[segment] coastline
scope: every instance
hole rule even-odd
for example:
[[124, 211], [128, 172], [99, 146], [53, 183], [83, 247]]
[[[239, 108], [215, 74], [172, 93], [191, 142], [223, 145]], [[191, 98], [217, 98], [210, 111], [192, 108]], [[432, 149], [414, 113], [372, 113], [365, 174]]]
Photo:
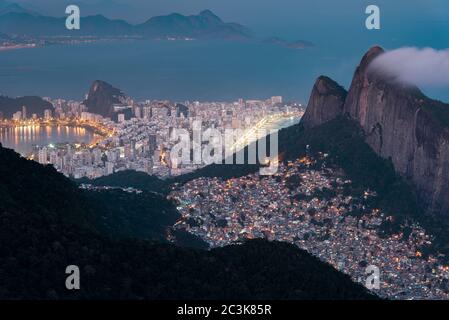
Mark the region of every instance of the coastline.
[[[81, 129], [85, 130], [83, 136], [90, 136], [91, 138], [85, 142], [79, 142], [84, 144], [88, 147], [92, 147], [96, 145], [104, 139], [114, 133], [110, 129], [100, 124], [95, 125], [86, 123], [79, 123], [75, 121], [69, 121], [59, 122], [54, 120], [47, 122], [41, 121], [27, 124], [23, 123], [11, 124], [0, 123], [0, 138], [5, 133], [9, 132], [15, 134], [17, 128], [21, 132], [23, 130], [40, 131], [45, 130], [57, 130], [66, 128], [71, 129]], [[11, 145], [11, 141], [0, 141], [2, 145], [15, 150], [23, 156], [30, 159], [31, 154], [29, 150], [25, 150], [15, 149], [24, 142], [17, 138], [15, 140], [16, 145], [15, 147]], [[64, 144], [71, 144], [71, 141], [60, 142]], [[31, 141], [27, 142], [31, 145]]]
[[110, 133], [107, 127], [97, 123], [96, 124], [84, 122], [82, 122], [75, 120], [71, 120], [67, 121], [55, 120], [45, 121], [41, 120], [43, 121], [39, 121], [27, 123], [22, 123], [0, 122], [0, 128], [16, 128], [33, 126], [54, 127], [62, 126], [75, 127], [83, 128], [89, 130], [93, 133], [104, 137], [108, 136]]
[[19, 50], [22, 49], [29, 49], [36, 48], [37, 46], [37, 45], [33, 43], [34, 44], [22, 45], [4, 46], [0, 46], [0, 52], [3, 51]]

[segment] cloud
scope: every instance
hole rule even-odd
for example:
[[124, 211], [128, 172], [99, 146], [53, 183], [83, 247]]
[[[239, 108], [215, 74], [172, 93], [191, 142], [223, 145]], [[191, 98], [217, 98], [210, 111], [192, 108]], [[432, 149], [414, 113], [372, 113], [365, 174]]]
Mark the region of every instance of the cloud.
[[432, 87], [442, 87], [449, 86], [449, 49], [441, 50], [436, 50], [432, 48], [425, 48], [421, 49], [413, 47], [405, 47], [386, 52], [375, 59], [370, 65], [370, 69], [387, 74], [398, 81], [419, 86]]

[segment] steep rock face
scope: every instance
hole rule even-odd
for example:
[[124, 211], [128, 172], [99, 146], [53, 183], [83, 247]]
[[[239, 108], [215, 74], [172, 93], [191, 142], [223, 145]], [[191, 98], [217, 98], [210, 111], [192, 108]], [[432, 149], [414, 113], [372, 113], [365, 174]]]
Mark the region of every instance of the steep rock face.
[[357, 69], [343, 110], [359, 123], [366, 133], [366, 141], [374, 150], [377, 154], [384, 158], [390, 158], [395, 166], [396, 171], [415, 184], [421, 202], [428, 211], [434, 213], [449, 214], [449, 149], [449, 130], [444, 124], [445, 113], [449, 114], [449, 106], [442, 103], [428, 98], [417, 88], [393, 82], [388, 75], [381, 74], [369, 67], [371, 62], [384, 51], [378, 47], [373, 47], [368, 52]]
[[[387, 74], [382, 74], [370, 66], [371, 62], [384, 52], [381, 47], [373, 47], [365, 55], [355, 72], [354, 77], [343, 107], [343, 112], [358, 123], [365, 133], [365, 140], [378, 155], [386, 159], [391, 159], [396, 171], [414, 184], [421, 204], [429, 213], [442, 214], [449, 214], [449, 158], [449, 105], [431, 99], [425, 96], [418, 88], [396, 82]], [[320, 103], [328, 103], [324, 98], [317, 96], [310, 104], [315, 110], [308, 111], [309, 115], [320, 114], [321, 110], [326, 110], [327, 106]], [[305, 123], [319, 124], [321, 118], [315, 116], [313, 121], [306, 119]], [[336, 117], [332, 109], [326, 117]]]
[[317, 80], [312, 90], [308, 105], [302, 121], [305, 127], [311, 128], [329, 121], [342, 114], [346, 96], [347, 95], [347, 91], [330, 78], [321, 75]]
[[125, 96], [122, 91], [103, 81], [96, 80], [92, 85], [89, 91], [88, 96], [84, 103], [88, 109], [88, 111], [92, 113], [99, 114], [105, 117], [112, 117], [114, 113], [113, 105], [121, 103], [125, 98]]

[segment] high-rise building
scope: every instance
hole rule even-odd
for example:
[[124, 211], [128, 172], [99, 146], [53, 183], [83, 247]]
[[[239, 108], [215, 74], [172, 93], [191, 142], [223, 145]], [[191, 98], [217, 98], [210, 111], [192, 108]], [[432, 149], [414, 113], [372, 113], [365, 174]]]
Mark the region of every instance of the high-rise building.
[[140, 119], [142, 116], [142, 109], [138, 106], [136, 106], [134, 110], [134, 114], [136, 118]]
[[22, 112], [20, 111], [16, 112], [13, 114], [13, 120], [18, 121], [20, 121], [22, 118]]
[[273, 105], [278, 104], [284, 103], [283, 102], [283, 97], [281, 96], [274, 96], [272, 97], [271, 98], [271, 102]]
[[149, 106], [145, 106], [143, 109], [143, 118], [147, 120], [151, 118], [151, 107]]
[[38, 155], [38, 162], [42, 164], [47, 164], [48, 160], [47, 153], [47, 149], [48, 148], [44, 147], [43, 148], [39, 150]]
[[148, 141], [149, 151], [150, 155], [153, 155], [157, 147], [157, 138], [155, 134], [152, 134], [148, 136]]
[[47, 120], [51, 119], [52, 117], [52, 111], [49, 109], [45, 109], [44, 112], [44, 119]]
[[145, 172], [149, 174], [152, 174], [153, 172], [153, 164], [151, 160], [152, 159], [145, 159], [143, 163], [144, 164], [143, 167]]
[[106, 162], [106, 174], [109, 175], [113, 174], [114, 172], [114, 163], [112, 162]]
[[100, 159], [102, 158], [102, 154], [100, 149], [96, 148], [93, 151], [94, 163], [98, 164], [99, 163], [103, 160]]
[[72, 157], [73, 153], [72, 154], [73, 149], [72, 151], [72, 147], [73, 146], [69, 145], [67, 147], [67, 156], [69, 156], [69, 158]]
[[22, 119], [27, 119], [27, 110], [26, 106], [22, 106]]
[[53, 149], [50, 153], [50, 164], [56, 165], [58, 162], [58, 155], [56, 151], [54, 150]]

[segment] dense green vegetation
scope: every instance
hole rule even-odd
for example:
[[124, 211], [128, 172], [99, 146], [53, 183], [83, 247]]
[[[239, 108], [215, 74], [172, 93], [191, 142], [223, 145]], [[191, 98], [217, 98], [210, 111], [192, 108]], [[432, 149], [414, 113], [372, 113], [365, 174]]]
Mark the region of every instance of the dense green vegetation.
[[420, 215], [420, 211], [417, 205], [416, 196], [409, 185], [395, 173], [394, 168], [390, 161], [379, 158], [370, 147], [363, 141], [363, 134], [356, 124], [347, 118], [338, 118], [323, 125], [312, 129], [306, 130], [299, 126], [295, 128], [295, 132], [287, 142], [288, 148], [285, 153], [285, 157], [288, 161], [307, 154], [328, 153], [326, 164], [343, 169], [348, 178], [353, 181], [350, 193], [357, 197], [361, 197], [364, 191], [368, 189], [374, 190], [379, 194], [373, 201], [372, 205], [383, 209], [386, 213], [400, 217], [407, 217]]
[[90, 208], [95, 213], [93, 216], [93, 223], [101, 233], [116, 238], [134, 238], [146, 240], [156, 240], [162, 242], [166, 241], [167, 231], [169, 227], [173, 226], [180, 216], [173, 204], [167, 200], [157, 195], [146, 192], [140, 194], [124, 192], [120, 190], [85, 192], [85, 195], [90, 204]]
[[168, 191], [169, 183], [154, 176], [149, 175], [145, 173], [131, 170], [126, 170], [115, 173], [111, 175], [105, 176], [92, 180], [86, 178], [80, 179], [75, 182], [80, 183], [85, 183], [100, 186], [123, 187], [132, 187], [143, 191], [152, 192], [156, 192], [164, 194]]
[[30, 216], [37, 215], [84, 227], [110, 237], [132, 238], [163, 241], [166, 237], [167, 228], [171, 227], [179, 217], [178, 213], [172, 203], [159, 195], [149, 193], [137, 194], [129, 193], [117, 190], [96, 192], [90, 192], [79, 190], [76, 184], [57, 172], [52, 166], [42, 166], [35, 162], [20, 158], [13, 152], [2, 148], [0, 155], [0, 177], [0, 211], [15, 210], [29, 212]]
[[[51, 168], [20, 158], [15, 152], [0, 147], [0, 284], [0, 299], [77, 299], [81, 298], [100, 299], [177, 299], [247, 298], [298, 299], [374, 299], [361, 285], [352, 282], [350, 278], [292, 245], [255, 240], [247, 243], [209, 251], [182, 248], [166, 244], [157, 244], [149, 241], [123, 238], [128, 231], [142, 238], [152, 238], [144, 231], [151, 221], [139, 218], [136, 213], [143, 209], [140, 204], [127, 202], [127, 193], [87, 193], [78, 189], [75, 184]], [[78, 265], [81, 271], [81, 290], [70, 291], [65, 288], [65, 270], [68, 265]], [[162, 220], [168, 223], [173, 218], [170, 204], [163, 204], [164, 215]], [[145, 202], [152, 206], [149, 214], [156, 213], [159, 203], [154, 203], [153, 195], [147, 195]], [[100, 223], [96, 220], [105, 218], [107, 222]], [[142, 228], [135, 228], [141, 220]], [[115, 212], [126, 216], [114, 216]], [[130, 201], [138, 200], [131, 195]], [[108, 236], [103, 235], [104, 230], [108, 231]], [[123, 224], [122, 229], [115, 224]]]
[[60, 222], [63, 216], [64, 220], [72, 223], [85, 226], [90, 225], [89, 221], [91, 212], [84, 198], [78, 190], [77, 186], [68, 179], [61, 175], [51, 166], [43, 166], [35, 162], [27, 160], [18, 156], [15, 152], [0, 147], [0, 211], [5, 212], [9, 210], [17, 210], [30, 213], [30, 219], [35, 215], [45, 216], [48, 220], [53, 219]]

